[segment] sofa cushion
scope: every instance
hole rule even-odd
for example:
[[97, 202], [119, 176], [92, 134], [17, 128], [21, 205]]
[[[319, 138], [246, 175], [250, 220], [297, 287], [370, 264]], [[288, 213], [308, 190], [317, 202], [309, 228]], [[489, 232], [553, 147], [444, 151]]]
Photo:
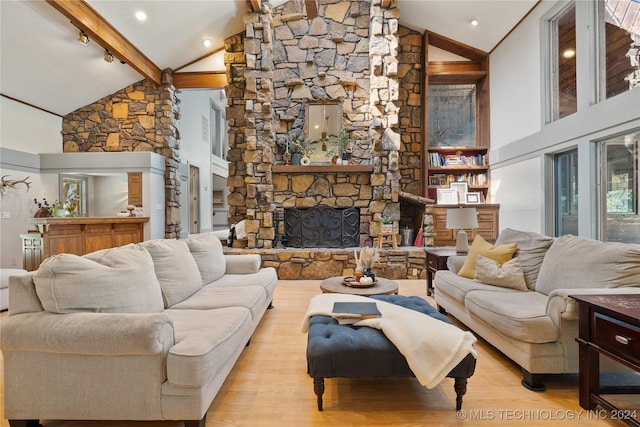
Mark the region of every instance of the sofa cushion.
[[202, 281], [202, 285], [208, 284], [220, 278], [225, 274], [226, 262], [221, 242], [215, 234], [213, 232], [200, 235], [190, 236], [184, 239], [187, 244], [192, 255], [199, 269]]
[[202, 286], [202, 280], [196, 263], [187, 245], [184, 241], [172, 239], [159, 239], [142, 242], [138, 244], [148, 250], [152, 257], [156, 276], [161, 287], [165, 305], [165, 307], [170, 307], [189, 297], [199, 290]]
[[90, 312], [119, 313], [144, 313], [161, 312], [164, 308], [160, 286], [154, 272], [153, 262], [148, 252], [142, 248], [132, 244], [126, 246], [103, 250], [88, 254], [81, 257], [73, 254], [61, 254], [50, 257], [43, 262], [33, 276], [36, 292], [45, 310], [55, 313]]
[[261, 286], [243, 286], [240, 290], [236, 287], [224, 286], [205, 286], [190, 297], [183, 301], [171, 307], [173, 309], [210, 309], [226, 307], [244, 307], [250, 310], [253, 319], [256, 320], [260, 319], [267, 305], [267, 294], [265, 289]]
[[206, 385], [231, 360], [245, 347], [251, 335], [252, 327], [251, 315], [246, 308], [238, 307], [230, 307], [211, 310], [179, 310], [169, 309], [164, 311], [174, 324], [176, 344], [171, 348], [167, 357], [167, 378], [170, 384], [179, 387], [197, 387]]
[[513, 258], [501, 265], [497, 262], [481, 255], [478, 255], [476, 262], [475, 280], [488, 284], [498, 286], [520, 290], [528, 290], [524, 277], [523, 271], [518, 258]]
[[640, 282], [640, 245], [612, 242], [603, 242], [582, 237], [567, 235], [556, 238], [547, 252], [539, 274], [535, 290], [547, 295], [555, 289], [564, 288], [611, 288], [629, 286], [638, 286]]
[[511, 243], [516, 243], [518, 247], [513, 257], [518, 257], [523, 271], [526, 284], [529, 289], [535, 289], [536, 281], [546, 252], [553, 242], [555, 238], [532, 232], [522, 231], [506, 228], [500, 232], [495, 244], [500, 245]]
[[268, 300], [272, 300], [278, 280], [277, 273], [273, 267], [266, 267], [259, 270], [258, 272], [249, 274], [226, 274], [221, 278], [208, 286], [240, 287], [249, 286], [261, 286], [266, 292]]
[[465, 277], [459, 276], [448, 270], [440, 270], [435, 273], [434, 284], [436, 291], [436, 295], [446, 295], [453, 299], [460, 304], [464, 304], [465, 297], [467, 293], [475, 290], [479, 290], [510, 293], [520, 292], [513, 289], [495, 286], [473, 280]]
[[516, 244], [512, 243], [499, 246], [495, 246], [492, 244], [487, 242], [480, 235], [476, 235], [470, 249], [467, 257], [462, 267], [458, 273], [458, 275], [472, 279], [475, 277], [476, 263], [476, 259], [478, 255], [482, 255], [502, 264], [512, 258], [517, 248]]
[[555, 342], [557, 338], [557, 331], [551, 319], [546, 313], [547, 296], [534, 291], [506, 293], [490, 292], [477, 290], [467, 293], [464, 304], [471, 314], [481, 319], [486, 323], [491, 325], [502, 334], [520, 341], [531, 343], [538, 343]]

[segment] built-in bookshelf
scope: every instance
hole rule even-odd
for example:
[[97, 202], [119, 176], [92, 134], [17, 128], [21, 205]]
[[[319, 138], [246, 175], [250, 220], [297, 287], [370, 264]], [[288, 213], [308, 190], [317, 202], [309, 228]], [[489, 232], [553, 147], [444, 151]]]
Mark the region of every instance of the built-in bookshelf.
[[466, 182], [468, 186], [468, 191], [479, 192], [484, 202], [488, 197], [489, 184], [490, 180], [487, 159], [487, 148], [478, 146], [429, 146], [427, 162], [428, 197], [437, 200], [437, 188], [448, 188], [452, 182]]

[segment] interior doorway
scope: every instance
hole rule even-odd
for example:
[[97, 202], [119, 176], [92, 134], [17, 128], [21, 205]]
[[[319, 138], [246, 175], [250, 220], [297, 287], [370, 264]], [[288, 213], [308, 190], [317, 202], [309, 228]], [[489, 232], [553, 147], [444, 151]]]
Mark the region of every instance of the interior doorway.
[[200, 228], [199, 191], [199, 168], [189, 164], [189, 230], [190, 234], [195, 234], [200, 232]]

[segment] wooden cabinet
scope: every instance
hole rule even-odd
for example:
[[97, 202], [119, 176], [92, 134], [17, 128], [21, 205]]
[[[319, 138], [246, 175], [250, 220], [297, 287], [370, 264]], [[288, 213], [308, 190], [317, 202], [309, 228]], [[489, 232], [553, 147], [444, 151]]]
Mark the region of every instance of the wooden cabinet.
[[487, 162], [487, 147], [476, 146], [472, 147], [438, 146], [429, 146], [427, 162], [427, 190], [429, 198], [437, 200], [437, 188], [449, 188], [450, 182], [467, 182], [469, 192], [478, 192], [481, 196], [481, 201], [488, 200], [489, 178], [489, 170]]
[[133, 205], [139, 208], [143, 206], [142, 191], [142, 172], [128, 172], [128, 204]]
[[50, 256], [62, 253], [82, 255], [98, 250], [144, 241], [144, 223], [149, 221], [149, 217], [99, 217], [83, 218], [32, 218], [31, 223], [37, 227], [38, 231], [21, 234], [23, 255], [23, 269], [30, 271], [36, 270], [44, 259]]
[[640, 426], [640, 416], [637, 403], [628, 408], [617, 406], [625, 401], [614, 398], [618, 394], [628, 394], [636, 396], [640, 394], [640, 386], [635, 385], [633, 380], [627, 381], [633, 374], [620, 375], [614, 378], [620, 383], [614, 385], [610, 384], [604, 385], [600, 384], [600, 355], [610, 358], [636, 372], [640, 372], [640, 294], [626, 294], [608, 295], [569, 295], [579, 303], [579, 335], [577, 339], [579, 352], [579, 403], [582, 408], [591, 410], [600, 405], [610, 412], [611, 416], [631, 426]]
[[[466, 230], [470, 244], [476, 235], [480, 235], [489, 242], [494, 243], [498, 237], [499, 229], [499, 204], [474, 204], [472, 205], [460, 205], [464, 207], [472, 207], [476, 209], [478, 217], [478, 228], [473, 230]], [[433, 207], [434, 230], [435, 234], [434, 241], [434, 246], [455, 246], [456, 242], [456, 230], [446, 229], [446, 217], [448, 209], [454, 209], [460, 207], [459, 205], [437, 205]]]

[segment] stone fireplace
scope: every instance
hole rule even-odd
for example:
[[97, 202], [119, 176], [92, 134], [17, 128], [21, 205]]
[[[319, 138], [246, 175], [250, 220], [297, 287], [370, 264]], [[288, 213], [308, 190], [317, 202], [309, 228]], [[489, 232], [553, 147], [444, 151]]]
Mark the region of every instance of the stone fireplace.
[[[400, 108], [408, 96], [407, 89], [415, 90], [415, 82], [403, 89], [399, 72], [405, 76], [420, 59], [414, 55], [410, 58], [412, 66], [401, 68], [399, 12], [396, 1], [360, 1], [318, 0], [317, 16], [308, 20], [303, 0], [292, 0], [276, 8], [264, 1], [260, 12], [247, 14], [245, 32], [225, 40], [225, 61], [229, 84], [226, 89], [228, 101], [227, 118], [229, 125], [229, 187], [230, 223], [246, 220], [249, 248], [272, 248], [276, 237], [285, 231], [276, 229], [275, 216], [286, 209], [308, 209], [319, 205], [339, 209], [354, 208], [358, 213], [359, 226], [358, 246], [378, 235], [380, 215], [395, 218], [394, 229], [399, 230], [401, 178], [410, 186], [420, 179], [419, 166], [409, 174], [401, 173], [401, 153], [408, 146], [413, 150], [420, 147], [412, 140], [402, 142], [401, 128], [414, 128], [406, 134], [414, 140], [420, 116], [411, 110], [403, 124], [400, 120]], [[305, 127], [305, 107], [308, 102], [340, 102], [342, 126], [354, 141], [348, 165], [316, 164], [305, 166], [286, 166], [282, 150], [275, 142], [290, 133], [303, 131]]]

